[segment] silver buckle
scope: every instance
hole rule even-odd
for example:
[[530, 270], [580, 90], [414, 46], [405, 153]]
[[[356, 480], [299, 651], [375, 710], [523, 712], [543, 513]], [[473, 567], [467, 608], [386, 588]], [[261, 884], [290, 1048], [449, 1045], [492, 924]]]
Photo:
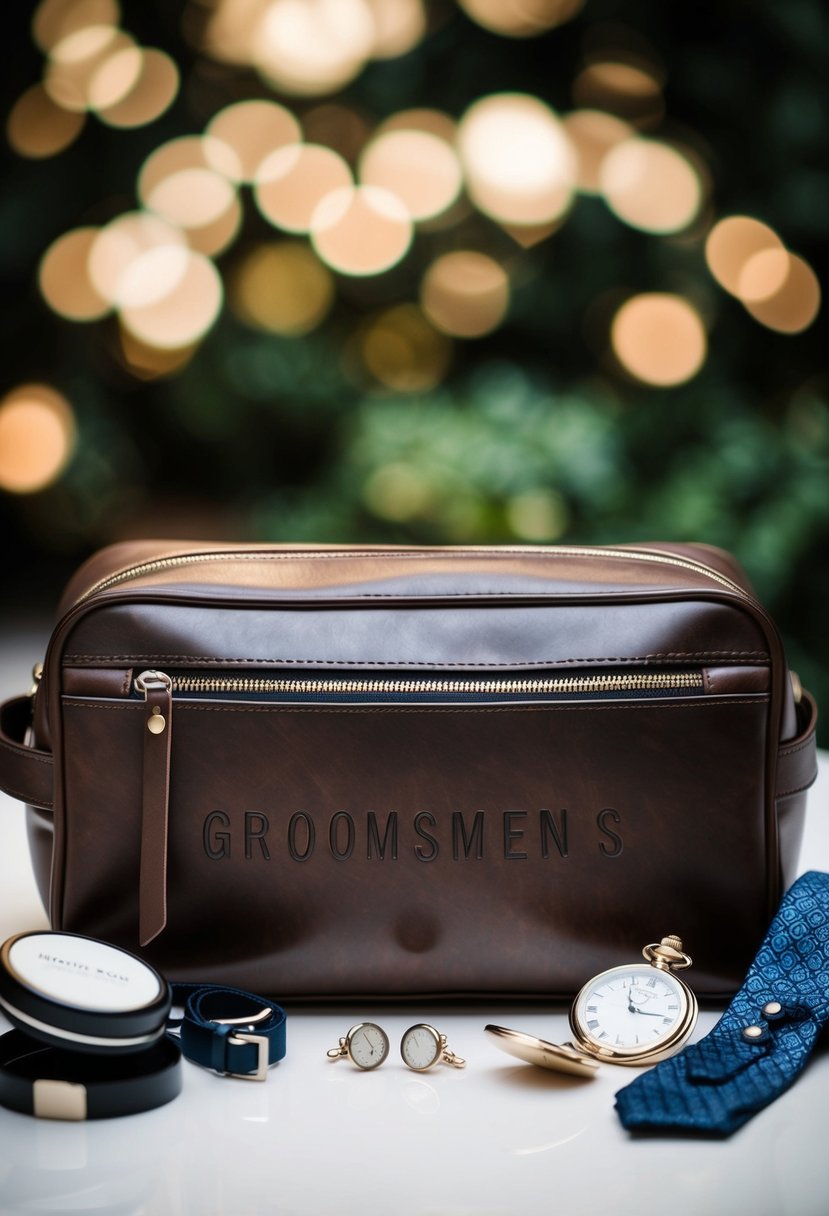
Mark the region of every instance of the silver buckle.
[[246, 1043], [256, 1044], [258, 1051], [256, 1072], [248, 1073], [241, 1073], [229, 1072], [224, 1075], [234, 1079], [243, 1079], [253, 1081], [266, 1081], [269, 1064], [269, 1041], [265, 1036], [247, 1033], [238, 1033], [228, 1036], [228, 1043], [232, 1045], [242, 1045]]

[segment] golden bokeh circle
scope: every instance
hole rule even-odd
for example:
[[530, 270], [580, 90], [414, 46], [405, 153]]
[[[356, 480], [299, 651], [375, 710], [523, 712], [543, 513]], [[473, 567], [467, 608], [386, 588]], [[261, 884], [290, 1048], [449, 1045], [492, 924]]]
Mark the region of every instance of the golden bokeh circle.
[[83, 112], [66, 110], [52, 99], [40, 83], [29, 88], [18, 98], [8, 116], [6, 130], [10, 146], [17, 154], [33, 159], [43, 159], [58, 154], [73, 142], [84, 126], [85, 116]]
[[784, 251], [782, 242], [773, 229], [755, 218], [743, 215], [733, 215], [718, 221], [711, 229], [706, 240], [705, 255], [709, 270], [718, 283], [731, 294], [740, 297], [740, 279], [746, 265], [755, 255], [768, 250]]
[[12, 390], [0, 401], [0, 489], [16, 494], [30, 494], [44, 489], [60, 475], [72, 455], [76, 434], [74, 416], [70, 405], [66, 398], [48, 385], [27, 383]]
[[614, 214], [632, 227], [651, 233], [673, 233], [687, 228], [697, 216], [702, 202], [702, 185], [699, 175], [691, 163], [679, 150], [658, 141], [634, 137], [617, 144], [603, 158], [599, 173], [601, 193]]
[[466, 338], [479, 338], [491, 332], [504, 320], [509, 304], [509, 283], [506, 271], [493, 259], [479, 251], [456, 251], [442, 255], [427, 270], [422, 282], [420, 297], [424, 313], [436, 327], [450, 335]]
[[525, 94], [491, 94], [474, 103], [463, 115], [458, 130], [458, 145], [470, 196], [481, 211], [502, 223], [516, 225], [540, 225], [559, 218], [569, 206], [576, 179], [577, 165], [575, 153], [560, 121], [549, 106], [536, 97]]
[[573, 111], [563, 116], [562, 123], [575, 151], [577, 158], [576, 186], [582, 193], [594, 195], [601, 192], [601, 166], [608, 153], [615, 147], [634, 134], [632, 126], [618, 117], [601, 111], [584, 109]]
[[254, 198], [259, 211], [271, 223], [287, 231], [301, 233], [309, 232], [315, 209], [324, 198], [334, 190], [353, 185], [352, 172], [341, 156], [330, 148], [313, 144], [291, 144], [272, 153], [261, 163], [254, 188]]
[[620, 363], [634, 377], [644, 383], [655, 386], [670, 387], [683, 383], [697, 374], [704, 362], [707, 352], [707, 340], [701, 318], [695, 308], [683, 297], [664, 293], [647, 293], [630, 298], [616, 313], [611, 325], [611, 338], [613, 350]]
[[[178, 68], [171, 56], [157, 48], [144, 48], [141, 52], [141, 70], [131, 88], [115, 103], [97, 108], [98, 118], [107, 125], [120, 129], [132, 129], [149, 124], [162, 115], [174, 101], [178, 93], [180, 81]], [[128, 51], [118, 53], [127, 56]]]
[[326, 318], [335, 298], [334, 278], [307, 245], [298, 241], [283, 241], [258, 246], [246, 255], [233, 274], [230, 289], [230, 303], [237, 316], [247, 324], [267, 332], [293, 337], [311, 332]]
[[350, 276], [368, 276], [385, 272], [402, 260], [411, 245], [413, 232], [411, 219], [404, 205], [394, 194], [373, 186], [345, 186], [331, 192], [316, 206], [311, 223], [311, 241], [320, 258], [333, 269]]
[[813, 270], [805, 260], [795, 254], [788, 254], [788, 272], [778, 289], [767, 297], [756, 301], [744, 300], [744, 305], [753, 317], [768, 328], [784, 334], [797, 334], [809, 327], [817, 317], [821, 302], [820, 284]]
[[373, 377], [386, 387], [400, 393], [423, 392], [434, 388], [445, 376], [451, 360], [452, 346], [448, 338], [433, 327], [415, 304], [405, 303], [388, 309], [369, 323], [364, 329], [360, 346], [364, 364]]
[[36, 9], [32, 21], [32, 33], [39, 47], [46, 53], [72, 33], [93, 26], [118, 26], [121, 15], [118, 0], [41, 0]]
[[472, 20], [484, 28], [502, 36], [517, 38], [528, 38], [536, 36], [569, 20], [576, 15], [583, 6], [585, 0], [457, 0], [460, 6]]
[[[298, 143], [302, 137], [301, 127], [294, 115], [285, 107], [265, 99], [254, 99], [235, 103], [223, 109], [210, 120], [205, 133], [211, 142], [206, 145], [207, 161], [217, 171], [227, 173], [238, 181], [253, 182], [264, 160], [277, 149]], [[220, 144], [230, 151], [230, 156], [220, 148]]]
[[200, 340], [217, 319], [223, 303], [223, 287], [221, 277], [213, 264], [206, 256], [186, 247], [168, 245], [145, 251], [131, 264], [122, 281], [120, 315], [122, 324], [141, 342], [161, 350], [172, 350], [187, 347]]
[[255, 65], [263, 75], [282, 92], [297, 96], [321, 96], [340, 90], [358, 75], [373, 51], [377, 30], [370, 3], [365, 0], [272, 0], [263, 11], [250, 44]]
[[41, 259], [38, 276], [41, 293], [53, 311], [65, 318], [77, 321], [91, 321], [106, 315], [111, 309], [111, 303], [97, 288], [90, 275], [90, 254], [101, 230], [95, 227], [83, 227], [65, 233], [50, 245]]
[[141, 255], [150, 250], [162, 247], [186, 245], [185, 239], [180, 229], [160, 217], [147, 212], [128, 212], [117, 217], [97, 232], [90, 246], [87, 264], [89, 278], [94, 288], [102, 298], [117, 308], [123, 301], [124, 283], [132, 265]]
[[383, 132], [370, 142], [360, 158], [359, 175], [363, 183], [390, 190], [402, 200], [414, 221], [421, 221], [440, 215], [454, 203], [461, 192], [463, 177], [459, 160], [454, 148], [444, 139], [427, 131], [394, 129]]

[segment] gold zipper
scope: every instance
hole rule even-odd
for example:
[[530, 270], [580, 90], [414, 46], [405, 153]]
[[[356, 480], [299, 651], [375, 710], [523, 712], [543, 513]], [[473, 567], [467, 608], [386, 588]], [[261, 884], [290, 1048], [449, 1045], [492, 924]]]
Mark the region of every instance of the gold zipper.
[[[585, 548], [573, 547], [560, 550], [537, 545], [532, 551], [547, 556], [569, 556], [638, 561], [672, 566], [706, 576], [731, 591], [736, 592], [744, 599], [750, 598], [741, 586], [701, 562], [660, 553], [630, 549], [615, 551], [609, 548]], [[256, 560], [269, 557], [267, 551], [224, 551], [207, 553], [195, 553], [151, 560], [124, 569], [99, 580], [79, 597], [76, 603], [82, 603], [96, 594], [137, 578], [163, 570], [222, 560]], [[506, 546], [485, 551], [501, 554], [519, 552], [513, 548]], [[309, 552], [309, 556], [320, 556], [320, 550]], [[343, 557], [357, 555], [343, 551]], [[380, 553], [372, 553], [373, 558]]]
[[148, 683], [160, 680], [169, 681], [172, 693], [191, 694], [364, 695], [368, 694], [395, 695], [439, 694], [469, 696], [482, 695], [536, 695], [597, 694], [623, 692], [666, 691], [704, 688], [701, 672], [602, 674], [560, 677], [477, 679], [446, 679], [357, 678], [231, 677], [188, 675], [168, 677], [154, 671], [136, 677], [135, 690], [144, 693]]

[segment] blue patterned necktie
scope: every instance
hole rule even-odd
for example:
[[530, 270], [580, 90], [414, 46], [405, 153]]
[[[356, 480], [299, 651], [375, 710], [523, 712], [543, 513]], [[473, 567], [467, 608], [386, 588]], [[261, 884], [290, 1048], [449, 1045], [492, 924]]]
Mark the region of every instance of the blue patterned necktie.
[[616, 1094], [616, 1108], [623, 1125], [630, 1130], [657, 1132], [692, 1131], [720, 1135], [729, 1135], [784, 1092], [794, 1082], [805, 1065], [822, 1028], [829, 1018], [829, 874], [812, 871], [799, 878], [786, 894], [742, 986], [716, 1026], [705, 1038], [666, 1060]]

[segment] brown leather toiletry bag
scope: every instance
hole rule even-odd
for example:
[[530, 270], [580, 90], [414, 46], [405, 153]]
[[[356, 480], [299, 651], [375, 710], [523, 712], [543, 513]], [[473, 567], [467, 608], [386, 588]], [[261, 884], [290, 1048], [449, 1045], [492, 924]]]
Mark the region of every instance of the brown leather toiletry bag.
[[457, 995], [567, 996], [594, 971], [629, 960], [644, 944], [678, 932], [694, 958], [694, 986], [701, 995], [720, 996], [735, 989], [796, 866], [807, 788], [815, 778], [815, 705], [787, 670], [778, 633], [731, 556], [708, 546], [421, 548], [207, 545], [143, 542], [115, 545], [92, 558], [69, 584], [34, 698], [10, 702], [1, 709], [0, 785], [29, 804], [29, 834], [37, 877], [53, 925], [137, 950], [172, 979], [216, 980], [290, 997]]

